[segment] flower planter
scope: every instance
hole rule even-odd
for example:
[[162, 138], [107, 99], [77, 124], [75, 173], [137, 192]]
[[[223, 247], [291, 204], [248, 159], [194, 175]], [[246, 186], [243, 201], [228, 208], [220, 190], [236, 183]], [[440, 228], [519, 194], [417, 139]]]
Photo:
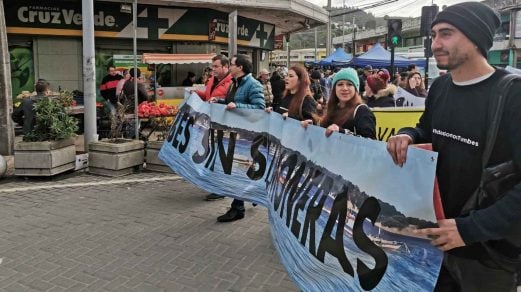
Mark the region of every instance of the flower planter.
[[114, 177], [126, 175], [133, 173], [142, 167], [144, 162], [144, 142], [139, 140], [119, 139], [115, 141], [105, 140], [89, 143], [89, 173]]
[[73, 170], [75, 167], [76, 152], [73, 138], [55, 141], [31, 142], [20, 142], [15, 145], [15, 175], [22, 176], [52, 176], [66, 171]]
[[164, 141], [148, 141], [146, 148], [146, 155], [145, 159], [146, 163], [146, 169], [149, 170], [168, 173], [174, 173], [158, 156]]

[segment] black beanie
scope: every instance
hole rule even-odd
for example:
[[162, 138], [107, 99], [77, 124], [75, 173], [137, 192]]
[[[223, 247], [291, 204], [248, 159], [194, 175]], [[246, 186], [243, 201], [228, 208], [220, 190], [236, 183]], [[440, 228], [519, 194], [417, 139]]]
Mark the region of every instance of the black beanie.
[[483, 56], [487, 57], [487, 51], [492, 47], [494, 34], [500, 23], [499, 15], [492, 9], [484, 4], [477, 2], [465, 2], [463, 3], [453, 5], [446, 8], [437, 14], [431, 25], [431, 28], [438, 23], [448, 23], [454, 26], [459, 30], [477, 46]]

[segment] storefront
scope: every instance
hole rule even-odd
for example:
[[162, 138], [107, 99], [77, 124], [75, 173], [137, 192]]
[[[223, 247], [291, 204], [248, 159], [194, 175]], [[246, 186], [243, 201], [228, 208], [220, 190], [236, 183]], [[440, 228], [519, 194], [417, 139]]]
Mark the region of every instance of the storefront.
[[[63, 89], [74, 90], [83, 88], [82, 67], [82, 24], [81, 1], [53, 0], [36, 1], [18, 0], [16, 1], [4, 1], [9, 50], [11, 59], [13, 96], [24, 90], [32, 91], [36, 79], [43, 78], [49, 80], [53, 90]], [[228, 13], [206, 8], [142, 5], [138, 5], [137, 49], [139, 55], [143, 53], [204, 53], [227, 54], [228, 46]], [[94, 9], [96, 62], [96, 80], [98, 84], [106, 73], [107, 66], [114, 64], [114, 55], [132, 55], [132, 39], [133, 33], [132, 14], [122, 12], [120, 3], [113, 2], [95, 1]], [[267, 51], [273, 50], [276, 25], [240, 16], [237, 21], [237, 34], [238, 52], [250, 55], [254, 63], [255, 70], [268, 64]], [[161, 85], [166, 86], [179, 85], [189, 71], [201, 75], [205, 66], [200, 64], [187, 64], [185, 65], [166, 65], [158, 69], [162, 72]]]

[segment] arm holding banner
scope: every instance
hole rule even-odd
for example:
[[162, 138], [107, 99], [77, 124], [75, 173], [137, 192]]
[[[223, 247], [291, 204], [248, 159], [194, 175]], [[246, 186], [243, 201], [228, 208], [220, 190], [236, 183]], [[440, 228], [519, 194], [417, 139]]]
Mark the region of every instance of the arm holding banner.
[[234, 105], [227, 106], [227, 109], [237, 108], [252, 109], [264, 109], [265, 107], [264, 90], [261, 84], [249, 74], [244, 77], [240, 85], [235, 93], [233, 100]]
[[[401, 168], [406, 161], [408, 145], [412, 144], [427, 143], [432, 143], [431, 109], [432, 100], [436, 97], [433, 94], [429, 94], [429, 96], [426, 100], [425, 110], [420, 118], [419, 122], [414, 129], [411, 127], [400, 129], [397, 135], [390, 137], [387, 143], [387, 150], [390, 154], [395, 164], [399, 165]], [[433, 92], [432, 88], [430, 92]], [[432, 87], [436, 84], [435, 82]]]
[[[430, 106], [434, 97], [431, 96], [431, 98], [427, 98], [425, 110], [420, 118], [419, 122], [415, 128], [404, 128], [398, 131], [398, 135], [390, 137], [387, 143], [387, 149], [395, 163], [402, 168], [407, 159], [407, 151], [410, 144], [421, 143], [430, 143], [432, 138], [431, 134], [432, 130], [431, 123], [431, 113]], [[429, 228], [418, 231], [418, 233], [422, 235], [434, 237], [434, 241], [430, 242], [441, 250], [446, 251], [457, 247], [466, 246], [458, 230], [455, 219], [438, 219], [438, 228]]]

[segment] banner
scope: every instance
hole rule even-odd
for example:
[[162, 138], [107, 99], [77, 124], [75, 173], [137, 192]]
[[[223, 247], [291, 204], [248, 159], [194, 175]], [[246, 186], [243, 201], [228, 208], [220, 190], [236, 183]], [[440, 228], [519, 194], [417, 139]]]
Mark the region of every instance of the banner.
[[402, 128], [407, 127], [415, 127], [424, 111], [424, 107], [410, 107], [392, 108], [376, 108], [372, 110], [375, 115], [376, 119], [376, 134], [377, 140], [383, 141], [387, 141], [392, 135], [396, 135], [398, 131]]
[[325, 129], [313, 126], [303, 129], [298, 121], [291, 119], [284, 120], [279, 114], [255, 110], [225, 110], [225, 105], [204, 103], [193, 94], [182, 106], [158, 156], [180, 175], [204, 190], [261, 204], [267, 208], [274, 245], [290, 277], [304, 291], [432, 291], [438, 274], [442, 253], [430, 244], [429, 239], [419, 237], [414, 231], [419, 228], [433, 227], [435, 220], [432, 194], [437, 156], [434, 152], [413, 148], [409, 149], [407, 163], [401, 168], [393, 164], [383, 142], [336, 133], [326, 139]]
[[424, 107], [425, 103], [426, 97], [419, 97], [412, 94], [408, 92], [404, 89], [400, 87], [397, 87], [397, 91], [394, 95], [395, 102], [397, 107]]

